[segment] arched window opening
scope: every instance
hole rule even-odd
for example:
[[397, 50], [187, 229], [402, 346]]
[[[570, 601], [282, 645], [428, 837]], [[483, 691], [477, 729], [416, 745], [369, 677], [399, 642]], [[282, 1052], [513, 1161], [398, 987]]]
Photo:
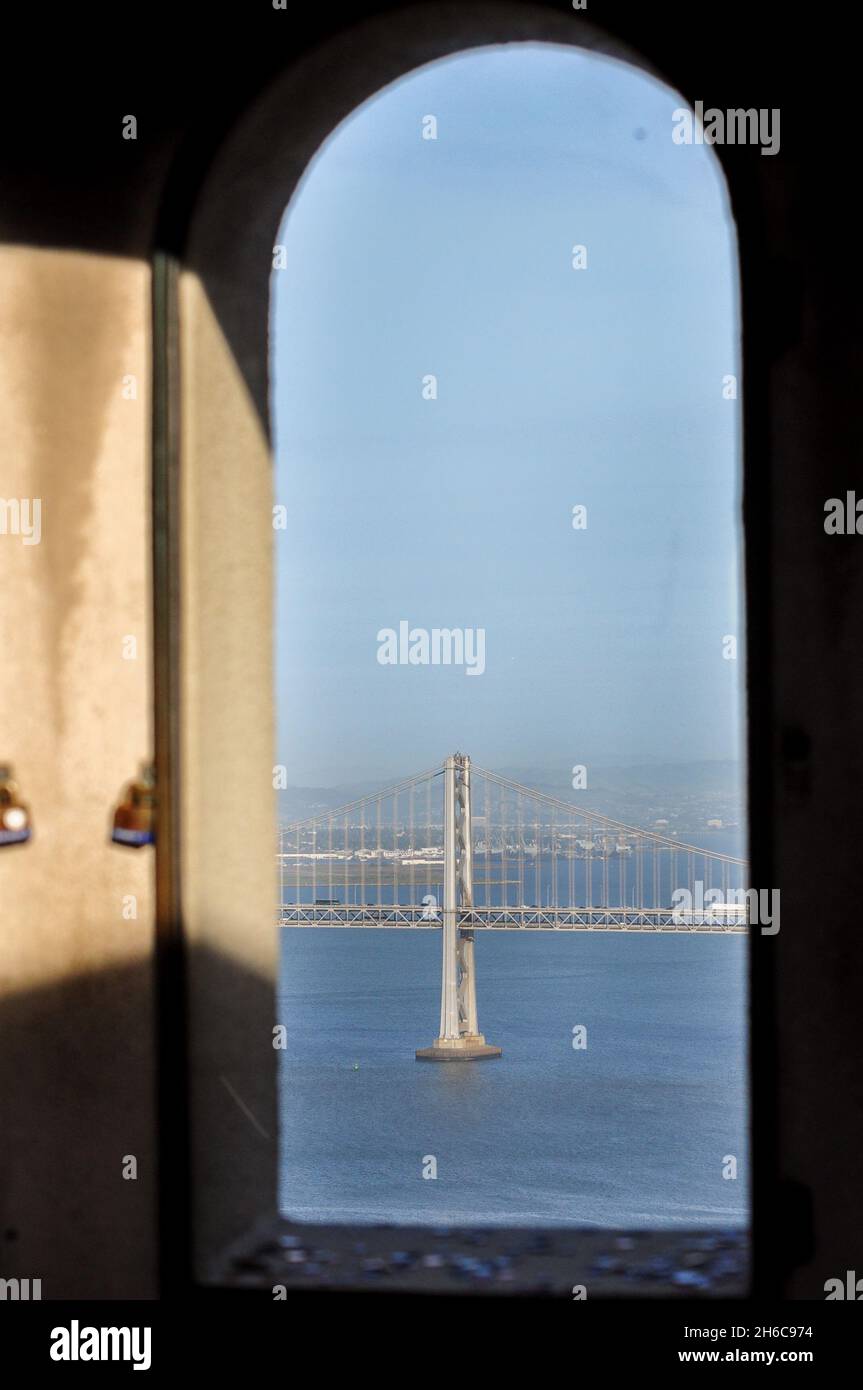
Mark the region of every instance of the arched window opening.
[[745, 864], [737, 251], [724, 182], [710, 147], [672, 140], [679, 94], [625, 63], [555, 45], [523, 44], [469, 51], [414, 72], [363, 104], [327, 140], [291, 201], [273, 248], [270, 395], [276, 448], [276, 673], [282, 974], [281, 1207], [298, 1220], [444, 1225], [743, 1226], [747, 1222]]

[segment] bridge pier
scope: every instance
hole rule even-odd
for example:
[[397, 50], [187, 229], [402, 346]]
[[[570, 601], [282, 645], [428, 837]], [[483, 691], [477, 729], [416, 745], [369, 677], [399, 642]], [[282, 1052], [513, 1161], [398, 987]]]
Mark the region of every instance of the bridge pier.
[[475, 1041], [465, 1036], [457, 1040], [436, 1039], [434, 1044], [427, 1048], [415, 1050], [416, 1059], [438, 1062], [452, 1062], [501, 1057], [503, 1048], [485, 1044], [483, 1035], [476, 1035]]
[[478, 1030], [473, 930], [458, 926], [461, 913], [472, 909], [472, 828], [470, 794], [470, 758], [457, 754], [446, 759], [444, 771], [444, 884], [441, 1013], [439, 1035], [431, 1047], [416, 1050], [416, 1060], [441, 1061], [464, 1061], [502, 1056], [502, 1048], [487, 1044]]

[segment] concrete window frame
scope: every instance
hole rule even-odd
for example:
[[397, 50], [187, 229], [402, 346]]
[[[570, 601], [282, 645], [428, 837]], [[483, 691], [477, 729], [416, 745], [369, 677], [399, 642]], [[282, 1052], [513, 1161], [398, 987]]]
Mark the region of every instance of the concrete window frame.
[[[161, 794], [157, 886], [161, 1133], [172, 1138], [162, 1145], [160, 1241], [163, 1291], [219, 1281], [225, 1248], [274, 1215], [277, 1177], [276, 1053], [272, 1046], [278, 942], [275, 927], [272, 659], [272, 462], [270, 445], [268, 332], [272, 251], [285, 210], [310, 160], [342, 119], [383, 87], [420, 66], [467, 49], [512, 42], [567, 44], [630, 64], [685, 92], [680, 76], [659, 72], [622, 40], [596, 28], [585, 16], [522, 3], [427, 4], [384, 14], [340, 32], [280, 73], [226, 131], [216, 132], [205, 172], [187, 206], [171, 210], [169, 193], [154, 275], [154, 520], [156, 759]], [[753, 176], [725, 169], [729, 195], [738, 230], [745, 329], [747, 281], [745, 224], [758, 222]], [[762, 362], [756, 353], [744, 361], [745, 440], [764, 431]], [[762, 1107], [751, 1141], [771, 1132], [772, 1086], [754, 1068], [749, 1105]], [[750, 1035], [753, 1052], [769, 1045], [772, 1023], [768, 1008]], [[767, 631], [767, 616], [749, 603], [749, 648]], [[768, 1187], [776, 1165], [769, 1141], [760, 1145], [761, 1174]], [[775, 881], [756, 864], [765, 847], [754, 835], [755, 881]], [[753, 951], [751, 970], [770, 969]], [[172, 178], [175, 189], [183, 180], [182, 159]], [[758, 259], [757, 232], [747, 254]], [[750, 512], [766, 503], [750, 495]]]

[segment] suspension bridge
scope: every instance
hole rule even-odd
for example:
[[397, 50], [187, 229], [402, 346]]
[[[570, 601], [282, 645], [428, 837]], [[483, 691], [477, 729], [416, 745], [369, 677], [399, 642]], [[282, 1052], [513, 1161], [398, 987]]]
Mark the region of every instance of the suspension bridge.
[[475, 765], [466, 754], [454, 754], [441, 765], [344, 806], [280, 827], [278, 857], [280, 890], [278, 920], [280, 927], [438, 930], [442, 932], [441, 1028], [433, 1045], [415, 1053], [421, 1060], [462, 1060], [501, 1055], [501, 1049], [487, 1044], [477, 1025], [475, 932], [490, 930], [740, 933], [748, 931], [749, 903], [746, 860], [692, 846], [667, 835], [634, 827], [537, 791]]

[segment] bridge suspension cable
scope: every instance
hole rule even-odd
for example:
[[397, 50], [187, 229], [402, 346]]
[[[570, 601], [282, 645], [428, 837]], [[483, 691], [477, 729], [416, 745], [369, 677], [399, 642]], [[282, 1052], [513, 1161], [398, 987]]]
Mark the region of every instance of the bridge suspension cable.
[[[472, 926], [489, 928], [528, 927], [587, 930], [745, 929], [746, 859], [686, 843], [659, 830], [644, 830], [474, 765], [470, 768], [472, 812], [460, 831], [458, 856], [471, 856], [470, 901], [460, 904], [463, 919], [469, 913]], [[279, 827], [279, 921], [284, 925], [439, 927], [446, 875], [443, 767], [437, 767], [346, 804]], [[690, 916], [674, 914], [675, 895], [689, 894]], [[716, 910], [705, 918], [705, 902]]]
[[443, 878], [443, 819], [442, 768], [437, 767], [336, 808], [280, 827], [278, 855], [281, 909], [287, 902], [297, 907], [354, 907], [367, 909], [398, 906], [401, 902], [417, 904], [417, 898], [440, 895]]

